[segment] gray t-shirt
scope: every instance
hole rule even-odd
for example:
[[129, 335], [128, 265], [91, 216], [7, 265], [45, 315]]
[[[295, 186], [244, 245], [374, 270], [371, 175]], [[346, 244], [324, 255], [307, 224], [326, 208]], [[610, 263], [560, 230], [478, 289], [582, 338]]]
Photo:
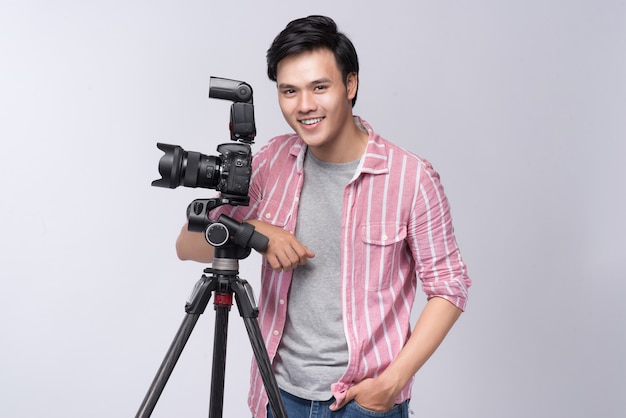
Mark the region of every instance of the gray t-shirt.
[[307, 261], [306, 265], [298, 267], [294, 272], [288, 300], [287, 318], [283, 334], [274, 365], [276, 377], [279, 387], [296, 396], [311, 400], [329, 400], [332, 396], [330, 385], [339, 380], [344, 373], [348, 363], [348, 349], [343, 324], [340, 279], [342, 208], [345, 188], [354, 175], [359, 161], [337, 164], [320, 161], [308, 151], [304, 163], [304, 181], [299, 203], [296, 237], [317, 255]]

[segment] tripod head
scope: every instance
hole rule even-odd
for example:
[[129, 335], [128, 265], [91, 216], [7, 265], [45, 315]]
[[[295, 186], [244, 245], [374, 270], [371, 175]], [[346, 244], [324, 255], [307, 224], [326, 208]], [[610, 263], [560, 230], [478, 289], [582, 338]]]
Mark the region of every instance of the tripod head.
[[216, 222], [210, 221], [208, 214], [211, 210], [217, 207], [229, 203], [219, 198], [212, 199], [195, 199], [187, 208], [188, 230], [196, 232], [204, 232], [207, 242], [215, 248], [215, 258], [220, 258], [243, 259], [249, 255], [252, 248], [262, 253], [267, 248], [268, 240], [265, 236], [255, 231], [253, 226], [247, 223], [240, 223], [225, 215], [221, 215]]

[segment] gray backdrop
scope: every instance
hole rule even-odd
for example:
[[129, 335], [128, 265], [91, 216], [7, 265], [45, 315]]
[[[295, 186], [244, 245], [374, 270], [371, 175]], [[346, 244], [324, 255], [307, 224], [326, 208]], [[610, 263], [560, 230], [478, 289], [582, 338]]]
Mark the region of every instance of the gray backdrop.
[[[217, 144], [228, 141], [229, 102], [207, 99], [209, 75], [245, 80], [254, 87], [259, 148], [269, 137], [288, 131], [276, 103], [275, 86], [265, 77], [265, 52], [273, 38], [290, 19], [314, 13], [331, 15], [354, 41], [362, 60], [361, 87], [355, 112], [368, 120], [382, 135], [429, 159], [440, 173], [451, 203], [457, 236], [474, 282], [467, 310], [440, 349], [417, 376], [412, 405], [416, 417], [624, 417], [623, 398], [626, 387], [624, 285], [626, 113], [626, 6], [623, 1], [593, 0], [441, 1], [317, 1], [313, 7], [286, 1], [18, 1], [0, 1], [0, 132], [1, 144], [0, 267], [0, 417], [133, 417], [184, 315], [184, 303], [204, 266], [177, 261], [173, 246], [190, 200], [213, 195], [213, 190], [151, 188], [150, 182], [157, 177], [158, 140], [215, 156]], [[157, 417], [207, 416], [214, 315], [210, 307], [199, 323], [153, 415]], [[236, 309], [231, 316], [224, 416], [245, 418], [250, 347]], [[258, 289], [258, 254], [241, 262], [242, 275]]]

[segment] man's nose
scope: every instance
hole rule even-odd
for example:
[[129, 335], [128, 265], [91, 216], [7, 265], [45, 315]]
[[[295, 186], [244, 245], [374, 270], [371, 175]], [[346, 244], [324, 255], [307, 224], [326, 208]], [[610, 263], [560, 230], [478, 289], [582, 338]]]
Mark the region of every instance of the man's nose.
[[312, 93], [308, 92], [304, 92], [300, 95], [299, 106], [299, 111], [302, 113], [307, 113], [312, 111], [316, 109], [316, 105], [315, 100]]

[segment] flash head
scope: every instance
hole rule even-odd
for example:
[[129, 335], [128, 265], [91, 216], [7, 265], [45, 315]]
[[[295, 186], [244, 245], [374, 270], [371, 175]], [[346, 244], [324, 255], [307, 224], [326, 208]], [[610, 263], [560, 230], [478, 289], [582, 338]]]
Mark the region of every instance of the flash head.
[[217, 77], [210, 77], [209, 98], [214, 98], [233, 101], [233, 102], [248, 103], [253, 104], [253, 92], [250, 85], [242, 81], [235, 80]]
[[211, 76], [209, 90], [209, 98], [214, 98], [232, 101], [229, 127], [230, 131], [230, 139], [233, 141], [239, 141], [248, 144], [253, 144], [256, 134], [256, 128], [254, 116], [253, 95], [253, 91], [250, 85], [242, 81]]

